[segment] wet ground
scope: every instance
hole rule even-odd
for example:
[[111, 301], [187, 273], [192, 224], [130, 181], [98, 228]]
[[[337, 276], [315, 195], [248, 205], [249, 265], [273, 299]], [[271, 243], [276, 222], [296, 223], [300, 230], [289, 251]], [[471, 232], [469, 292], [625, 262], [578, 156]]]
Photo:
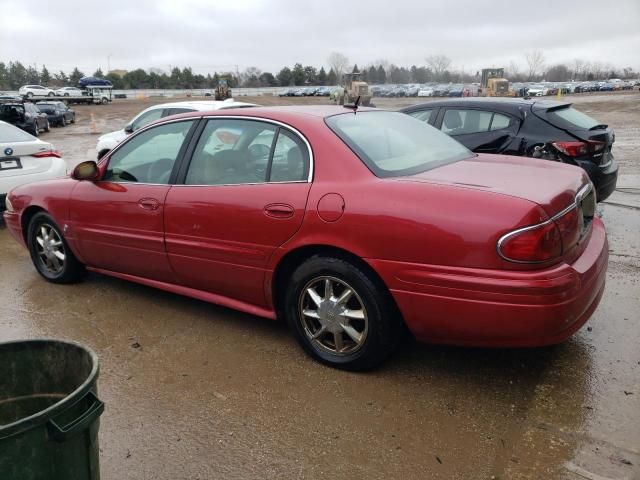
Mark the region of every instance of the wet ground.
[[[600, 208], [609, 233], [611, 256], [606, 290], [601, 304], [584, 328], [564, 344], [543, 349], [499, 350], [438, 347], [408, 343], [378, 371], [365, 374], [346, 373], [321, 366], [306, 357], [283, 325], [161, 291], [94, 274], [78, 285], [60, 286], [46, 283], [35, 273], [26, 251], [14, 242], [0, 221], [0, 340], [34, 337], [58, 337], [84, 342], [97, 352], [101, 360], [100, 395], [107, 405], [100, 429], [102, 479], [146, 479], [385, 478], [502, 479], [537, 478], [584, 479], [640, 479], [640, 191], [640, 94], [630, 95], [596, 95], [573, 98], [581, 109], [614, 128], [617, 136], [614, 151], [621, 166], [620, 189]], [[87, 157], [98, 137], [91, 133], [91, 112], [100, 134], [121, 127], [150, 101], [136, 100], [106, 106], [78, 107], [78, 123], [42, 136], [64, 152], [70, 165]], [[393, 107], [416, 99], [378, 101], [378, 105]], [[277, 98], [255, 98], [255, 103], [280, 102]]]

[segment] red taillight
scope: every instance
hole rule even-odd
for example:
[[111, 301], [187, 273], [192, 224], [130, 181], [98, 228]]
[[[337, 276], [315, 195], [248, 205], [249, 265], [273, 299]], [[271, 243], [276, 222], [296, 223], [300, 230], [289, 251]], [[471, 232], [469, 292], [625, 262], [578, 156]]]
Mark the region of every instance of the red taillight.
[[62, 154], [60, 151], [54, 150], [48, 150], [50, 151], [45, 151], [36, 153], [31, 155], [32, 156], [38, 158], [51, 157], [62, 158]]
[[546, 222], [536, 226], [519, 229], [503, 236], [498, 243], [498, 251], [503, 258], [510, 261], [521, 263], [537, 263], [544, 262], [559, 257], [562, 253], [562, 243], [561, 234], [558, 228], [554, 222]]
[[576, 157], [592, 153], [596, 153], [604, 149], [604, 142], [590, 140], [586, 142], [576, 141], [562, 141], [552, 142], [552, 145], [560, 152], [570, 157]]
[[582, 218], [578, 213], [578, 208], [573, 208], [560, 217], [554, 219], [560, 233], [564, 253], [577, 244], [580, 238], [580, 233], [582, 229]]

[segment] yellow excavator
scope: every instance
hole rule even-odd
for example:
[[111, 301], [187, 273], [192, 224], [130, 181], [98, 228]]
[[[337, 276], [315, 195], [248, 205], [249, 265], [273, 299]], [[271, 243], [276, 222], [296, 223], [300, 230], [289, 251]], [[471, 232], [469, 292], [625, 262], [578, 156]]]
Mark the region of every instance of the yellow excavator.
[[487, 68], [482, 70], [482, 82], [481, 84], [482, 92], [485, 96], [494, 97], [510, 97], [515, 96], [515, 92], [509, 89], [509, 81], [504, 76], [504, 68]]
[[360, 80], [360, 73], [344, 74], [344, 84], [342, 87], [343, 91], [337, 95], [337, 101], [339, 105], [352, 104], [360, 97], [359, 105], [366, 106], [371, 106], [371, 100], [372, 96], [369, 91], [368, 83]]

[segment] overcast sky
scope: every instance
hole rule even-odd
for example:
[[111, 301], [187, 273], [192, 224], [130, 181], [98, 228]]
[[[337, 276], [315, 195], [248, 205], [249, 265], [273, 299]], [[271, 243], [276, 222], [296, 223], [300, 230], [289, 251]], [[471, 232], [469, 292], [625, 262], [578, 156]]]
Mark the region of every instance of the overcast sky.
[[333, 0], [308, 1], [302, 0], [108, 0], [104, 2], [68, 0], [0, 0], [0, 61], [19, 60], [26, 64], [46, 65], [50, 71], [71, 70], [75, 65], [89, 75], [99, 66], [106, 72], [108, 65], [113, 69], [193, 67], [195, 73], [240, 69], [252, 66], [275, 73], [283, 66], [297, 63], [326, 66], [329, 52], [339, 51], [361, 67], [379, 59], [405, 66], [425, 64], [425, 56], [444, 53], [452, 59], [454, 68], [472, 72], [487, 66], [508, 66], [512, 60], [525, 67], [524, 53], [534, 49], [542, 49], [548, 64], [581, 58], [640, 70], [640, 0], [531, 0], [527, 1], [473, 0], [367, 0], [363, 1]]

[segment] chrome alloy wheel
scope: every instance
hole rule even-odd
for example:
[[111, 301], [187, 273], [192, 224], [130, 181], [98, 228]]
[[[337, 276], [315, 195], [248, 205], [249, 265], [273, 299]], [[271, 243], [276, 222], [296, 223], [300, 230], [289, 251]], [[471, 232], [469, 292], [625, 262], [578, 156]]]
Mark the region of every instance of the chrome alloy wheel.
[[50, 224], [42, 223], [35, 238], [36, 244], [36, 251], [39, 259], [43, 267], [50, 273], [56, 275], [62, 272], [64, 268], [66, 255], [63, 242], [57, 231]]
[[363, 301], [354, 289], [344, 281], [331, 276], [321, 276], [313, 279], [302, 289], [299, 301], [299, 315], [305, 334], [315, 347], [336, 355], [345, 355], [354, 353], [364, 345], [368, 332], [368, 318]]

